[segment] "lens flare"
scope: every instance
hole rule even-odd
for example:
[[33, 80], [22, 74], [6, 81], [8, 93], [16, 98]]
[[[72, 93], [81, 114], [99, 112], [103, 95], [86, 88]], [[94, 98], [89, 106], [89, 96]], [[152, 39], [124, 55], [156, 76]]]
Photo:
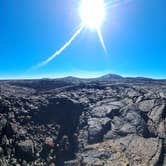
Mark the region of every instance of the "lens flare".
[[35, 68], [39, 68], [47, 64], [55, 58], [65, 50], [73, 41], [81, 32], [83, 29], [85, 27], [81, 25], [81, 26], [74, 34], [69, 40], [68, 42], [67, 42], [58, 50], [51, 56], [47, 59], [36, 66]]
[[105, 18], [105, 5], [104, 0], [82, 0], [80, 4], [80, 16], [83, 24], [88, 28], [96, 30], [101, 44], [105, 52], [106, 52], [106, 48], [103, 37], [101, 31], [101, 26]]
[[96, 29], [100, 28], [101, 25], [105, 17], [105, 13], [104, 2], [103, 0], [82, 0], [80, 6], [80, 16], [81, 18], [83, 23], [88, 27], [94, 29], [94, 28]]
[[41, 67], [47, 64], [55, 58], [65, 50], [73, 41], [76, 37], [80, 34], [84, 27], [87, 27], [91, 29], [95, 29], [97, 33], [102, 46], [105, 52], [107, 51], [101, 31], [101, 26], [105, 18], [106, 13], [106, 9], [116, 6], [123, 3], [127, 3], [133, 0], [110, 0], [105, 3], [104, 0], [81, 0], [80, 3], [80, 7], [79, 9], [80, 15], [82, 22], [80, 27], [69, 40], [63, 46], [47, 59], [36, 66], [32, 69]]

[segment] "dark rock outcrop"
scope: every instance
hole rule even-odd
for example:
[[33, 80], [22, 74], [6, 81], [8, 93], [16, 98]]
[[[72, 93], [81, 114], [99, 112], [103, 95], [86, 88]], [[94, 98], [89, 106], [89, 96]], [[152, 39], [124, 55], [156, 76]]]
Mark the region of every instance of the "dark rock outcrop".
[[26, 80], [14, 81], [0, 81], [0, 165], [6, 166], [11, 165], [36, 165], [40, 166], [45, 165], [67, 166], [82, 165], [132, 165], [163, 165], [166, 160], [165, 155], [166, 151], [165, 147], [166, 133], [166, 80], [157, 80], [142, 78], [125, 78], [115, 75], [108, 75], [103, 77], [95, 79], [79, 79], [74, 77], [70, 77], [59, 79]]

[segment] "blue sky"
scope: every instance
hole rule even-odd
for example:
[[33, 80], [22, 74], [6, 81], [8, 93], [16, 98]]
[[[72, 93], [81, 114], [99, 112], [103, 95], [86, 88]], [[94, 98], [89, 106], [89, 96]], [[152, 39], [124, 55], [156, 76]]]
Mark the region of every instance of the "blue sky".
[[108, 52], [109, 53], [105, 54], [99, 40], [96, 32], [88, 29], [84, 30], [62, 54], [58, 56], [50, 63], [38, 69], [28, 70], [32, 67], [49, 57], [69, 39], [77, 29], [81, 21], [78, 10], [79, 4], [79, 0], [0, 0], [0, 78], [24, 78], [47, 77], [56, 77], [70, 75], [86, 77], [91, 77], [108, 73], [113, 73], [120, 74], [124, 76], [145, 76], [159, 78], [166, 78], [166, 12], [165, 8], [166, 4], [166, 0], [132, 0], [128, 3], [122, 3], [126, 0], [122, 0], [119, 6], [107, 9], [106, 14], [106, 18], [101, 28], [103, 36]]

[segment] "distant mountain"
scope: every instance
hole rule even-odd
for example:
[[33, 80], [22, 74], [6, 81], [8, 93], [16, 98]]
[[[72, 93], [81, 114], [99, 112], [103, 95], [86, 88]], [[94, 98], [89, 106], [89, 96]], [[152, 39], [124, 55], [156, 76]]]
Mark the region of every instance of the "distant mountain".
[[50, 89], [63, 87], [70, 86], [74, 86], [82, 84], [87, 85], [93, 84], [112, 83], [129, 83], [148, 84], [165, 84], [166, 80], [159, 80], [150, 78], [138, 77], [123, 77], [119, 75], [115, 74], [108, 74], [100, 77], [94, 78], [81, 78], [70, 76], [65, 77], [61, 78], [50, 79], [50, 78], [37, 79], [23, 80], [4, 80], [0, 82], [8, 83], [13, 85], [32, 88], [40, 90], [48, 90]]
[[58, 78], [57, 80], [65, 81], [71, 83], [81, 83], [79, 82], [84, 80], [84, 79], [76, 77], [70, 76], [66, 76], [68, 77]]
[[109, 74], [102, 76], [96, 79], [106, 81], [116, 79], [123, 79], [123, 77], [119, 75], [115, 74]]

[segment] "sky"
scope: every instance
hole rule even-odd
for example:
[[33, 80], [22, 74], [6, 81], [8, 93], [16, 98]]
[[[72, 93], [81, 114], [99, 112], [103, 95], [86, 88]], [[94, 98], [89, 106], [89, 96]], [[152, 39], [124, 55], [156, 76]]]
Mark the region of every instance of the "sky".
[[123, 76], [140, 76], [158, 78], [166, 78], [166, 12], [165, 8], [166, 4], [166, 0], [128, 0], [119, 0], [118, 4], [108, 8], [107, 7], [105, 19], [101, 27], [101, 30], [107, 51], [105, 52], [102, 47], [96, 31], [87, 28], [82, 31], [69, 46], [58, 56], [46, 65], [38, 68], [33, 67], [50, 57], [68, 41], [78, 28], [81, 22], [78, 8], [80, 3], [79, 0], [0, 0], [0, 79], [13, 78], [42, 78], [49, 77], [49, 78], [65, 76], [69, 75], [83, 77], [95, 77], [99, 75], [103, 75], [109, 73], [119, 74]]

